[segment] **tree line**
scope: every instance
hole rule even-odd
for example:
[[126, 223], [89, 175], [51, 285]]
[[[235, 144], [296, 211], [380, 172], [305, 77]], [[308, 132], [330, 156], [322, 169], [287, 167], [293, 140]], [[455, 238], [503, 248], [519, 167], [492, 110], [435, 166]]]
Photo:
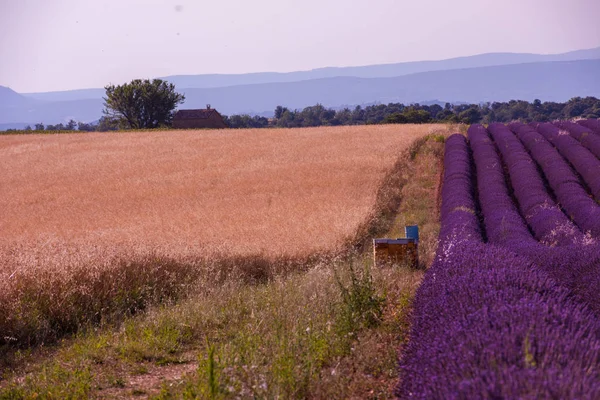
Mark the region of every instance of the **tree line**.
[[594, 97], [576, 97], [564, 103], [552, 102], [512, 100], [507, 102], [491, 102], [479, 104], [455, 104], [447, 103], [443, 106], [439, 104], [426, 105], [416, 104], [405, 105], [400, 103], [380, 104], [335, 110], [319, 104], [295, 111], [279, 105], [275, 110], [273, 119], [269, 119], [261, 116], [237, 115], [226, 117], [227, 124], [232, 128], [261, 128], [270, 126], [283, 127], [304, 127], [325, 126], [405, 123], [409, 124], [432, 123], [463, 123], [467, 124], [516, 121], [527, 122], [537, 121], [541, 122], [561, 119], [584, 118], [600, 118], [600, 100]]

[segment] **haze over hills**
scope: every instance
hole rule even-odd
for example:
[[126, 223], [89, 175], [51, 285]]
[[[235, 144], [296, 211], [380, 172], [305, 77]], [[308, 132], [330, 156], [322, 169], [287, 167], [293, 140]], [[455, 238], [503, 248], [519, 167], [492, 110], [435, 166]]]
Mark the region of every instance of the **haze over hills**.
[[391, 78], [369, 78], [343, 77], [327, 78], [285, 83], [273, 83], [204, 89], [185, 89], [186, 100], [185, 107], [203, 107], [208, 103], [227, 114], [252, 111], [273, 110], [278, 104], [293, 109], [320, 103], [328, 107], [335, 107], [344, 104], [361, 104], [377, 101], [381, 103], [417, 103], [432, 99], [443, 99], [450, 102], [476, 103], [516, 99], [532, 101], [537, 98], [547, 101], [565, 101], [573, 97], [600, 96], [600, 60], [585, 60], [581, 61], [548, 62], [427, 72]]
[[344, 76], [348, 77], [375, 78], [394, 77], [423, 72], [517, 64], [537, 62], [582, 60], [589, 59], [600, 59], [600, 47], [592, 49], [575, 51], [566, 53], [551, 55], [544, 55], [521, 53], [492, 53], [434, 61], [422, 61], [352, 67], [330, 67], [304, 71], [285, 73], [263, 73], [232, 75], [182, 75], [170, 76], [162, 78], [174, 83], [177, 87], [194, 88], [208, 88], [250, 84], [285, 82], [293, 82], [314, 79], [338, 77]]
[[16, 107], [24, 105], [36, 103], [36, 100], [22, 95], [17, 93], [8, 87], [0, 86], [0, 107]]
[[9, 98], [11, 102], [7, 104], [0, 106], [0, 129], [21, 128], [30, 123], [30, 125], [41, 122], [48, 124], [63, 122], [73, 119], [77, 121], [87, 122], [99, 119], [102, 115], [103, 103], [103, 99], [86, 99], [66, 101], [44, 101], [28, 98], [15, 92], [8, 88], [0, 87], [0, 94], [4, 93], [5, 95], [0, 97], [0, 101], [5, 98]]
[[[436, 98], [442, 101], [476, 103], [488, 101], [505, 101], [513, 99], [530, 100], [538, 98], [544, 101], [565, 101], [574, 96], [600, 96], [600, 47], [597, 48], [554, 55], [503, 53], [492, 53], [439, 61], [427, 61], [357, 67], [327, 68], [287, 73], [265, 73], [230, 75], [215, 75], [171, 76], [162, 78], [175, 83], [178, 91], [186, 94], [186, 102], [180, 108], [203, 108], [208, 102], [224, 114], [240, 113], [261, 114], [271, 112], [278, 104], [294, 109], [319, 103], [331, 107], [379, 102], [422, 103]], [[104, 89], [86, 89], [57, 92], [20, 94], [0, 85], [0, 129], [39, 122], [50, 124], [65, 122], [70, 118], [85, 122], [97, 120], [102, 114]]]
[[[394, 77], [423, 72], [480, 67], [507, 65], [538, 62], [582, 60], [591, 59], [600, 59], [600, 47], [591, 49], [579, 50], [565, 53], [546, 55], [523, 53], [491, 53], [434, 61], [422, 61], [351, 67], [329, 67], [310, 70], [285, 73], [270, 72], [239, 74], [210, 74], [188, 75], [173, 75], [160, 78], [175, 84], [177, 88], [211, 88], [252, 84], [286, 82], [293, 82], [306, 80], [346, 76], [368, 78]], [[24, 93], [23, 96], [46, 101], [63, 101], [96, 98], [101, 98], [106, 93], [102, 87], [94, 89], [84, 89], [38, 93]]]

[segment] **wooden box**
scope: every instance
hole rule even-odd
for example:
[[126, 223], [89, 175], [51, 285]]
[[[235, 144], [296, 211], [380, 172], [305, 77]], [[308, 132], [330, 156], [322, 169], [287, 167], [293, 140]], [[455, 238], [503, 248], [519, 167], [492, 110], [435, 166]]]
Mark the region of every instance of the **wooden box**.
[[410, 239], [401, 238], [397, 239], [373, 239], [374, 262], [376, 266], [380, 266], [388, 264], [407, 266], [414, 268], [418, 268], [418, 242], [414, 239]]

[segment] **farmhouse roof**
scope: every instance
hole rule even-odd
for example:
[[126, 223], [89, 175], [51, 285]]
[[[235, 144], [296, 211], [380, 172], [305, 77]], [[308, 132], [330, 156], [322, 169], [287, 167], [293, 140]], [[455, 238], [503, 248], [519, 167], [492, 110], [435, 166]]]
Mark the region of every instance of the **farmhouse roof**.
[[210, 118], [213, 113], [220, 115], [216, 110], [211, 108], [212, 109], [189, 109], [179, 110], [175, 113], [174, 118], [181, 119], [206, 119]]

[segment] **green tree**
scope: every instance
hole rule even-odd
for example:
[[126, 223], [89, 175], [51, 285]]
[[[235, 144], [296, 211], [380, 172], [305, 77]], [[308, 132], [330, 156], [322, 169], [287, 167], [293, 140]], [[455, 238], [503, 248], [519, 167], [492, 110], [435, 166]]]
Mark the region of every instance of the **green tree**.
[[78, 122], [77, 125], [77, 129], [80, 131], [85, 131], [90, 132], [96, 130], [97, 126], [96, 124], [90, 123]]
[[407, 123], [419, 124], [423, 123], [427, 123], [431, 121], [431, 116], [429, 112], [425, 110], [419, 109], [415, 107], [410, 107], [402, 113], [405, 118]]
[[75, 129], [77, 126], [77, 122], [72, 119], [70, 119], [66, 126], [65, 125], [66, 130], [75, 130]]
[[281, 118], [286, 111], [289, 111], [288, 108], [280, 106], [277, 106], [274, 112], [274, 117], [277, 119]]
[[460, 121], [461, 122], [467, 124], [472, 124], [480, 122], [482, 118], [481, 114], [479, 110], [476, 106], [473, 106], [459, 113], [458, 117]]
[[383, 122], [387, 124], [394, 124], [407, 123], [407, 119], [402, 113], [398, 112], [393, 112], [395, 113], [390, 114], [385, 117]]
[[122, 85], [109, 85], [105, 87], [106, 92], [104, 113], [107, 118], [117, 122], [120, 127], [132, 129], [149, 129], [170, 125], [176, 106], [185, 100], [185, 96], [175, 92], [175, 85], [159, 79], [149, 80], [141, 80], [137, 79]]
[[119, 129], [119, 122], [117, 119], [113, 118], [105, 117], [101, 117], [95, 129], [102, 132], [111, 131], [115, 131]]

